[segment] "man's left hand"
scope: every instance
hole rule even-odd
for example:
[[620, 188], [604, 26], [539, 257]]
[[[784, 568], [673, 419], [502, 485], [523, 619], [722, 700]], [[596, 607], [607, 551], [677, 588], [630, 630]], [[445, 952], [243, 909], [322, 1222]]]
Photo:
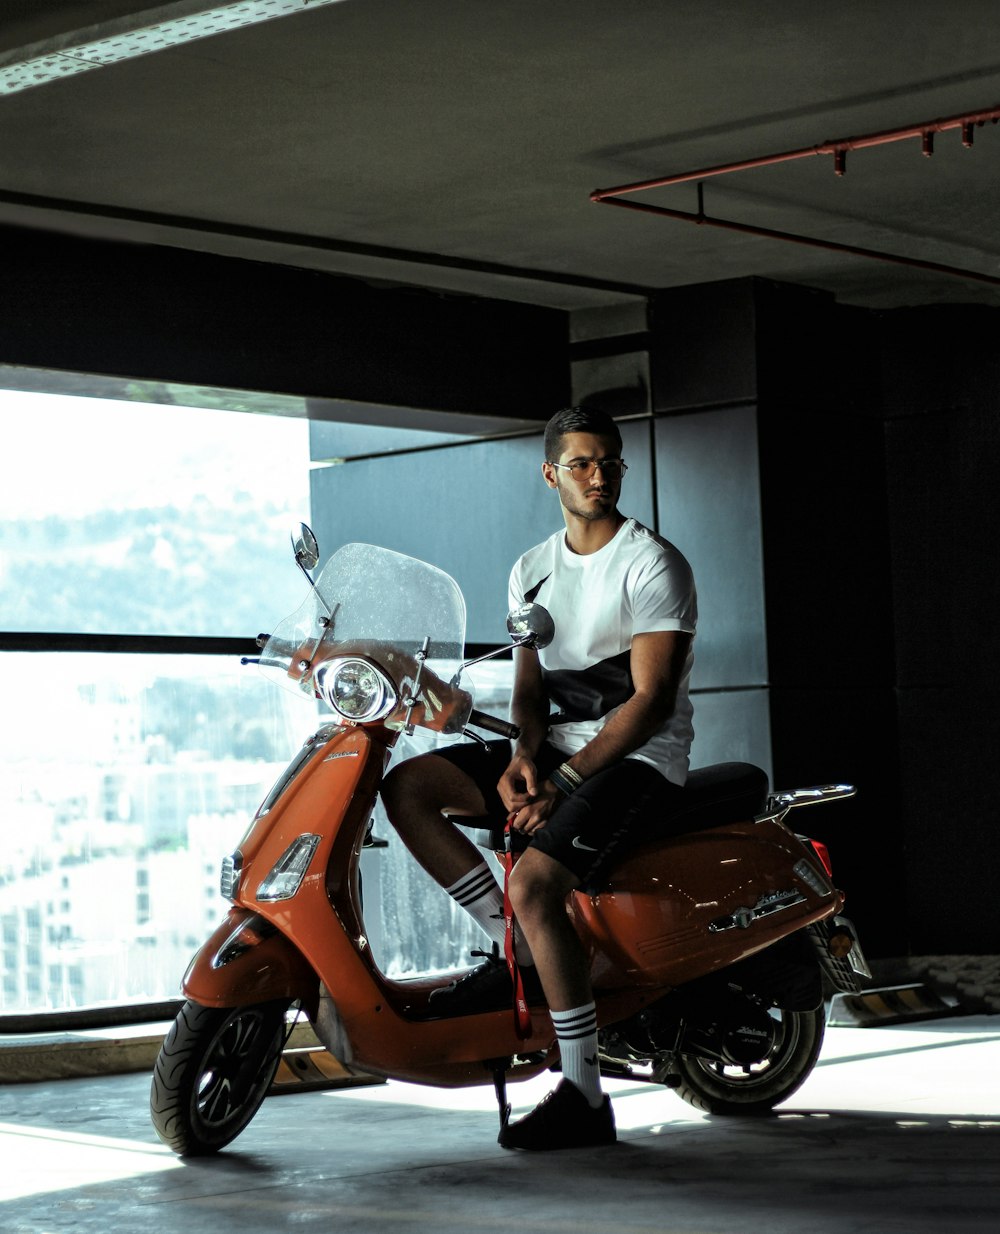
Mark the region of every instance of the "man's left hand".
[[542, 829], [562, 799], [562, 794], [550, 781], [546, 780], [538, 786], [535, 797], [527, 804], [509, 815], [509, 822], [513, 829], [530, 835]]

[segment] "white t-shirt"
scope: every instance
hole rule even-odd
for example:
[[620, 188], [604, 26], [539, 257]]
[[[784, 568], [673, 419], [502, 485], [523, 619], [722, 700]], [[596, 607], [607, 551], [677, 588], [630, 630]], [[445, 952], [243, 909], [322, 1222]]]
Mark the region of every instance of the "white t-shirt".
[[[609, 543], [593, 554], [579, 555], [569, 550], [562, 530], [520, 557], [512, 570], [508, 589], [511, 608], [535, 599], [549, 610], [556, 625], [553, 643], [538, 652], [548, 695], [560, 715], [549, 730], [549, 742], [570, 756], [587, 744], [634, 691], [629, 668], [630, 645], [635, 634], [665, 631], [695, 633], [697, 617], [696, 591], [690, 566], [677, 548], [629, 517]], [[683, 786], [687, 775], [689, 751], [693, 733], [689, 683], [694, 651], [688, 651], [673, 713], [652, 739], [628, 756], [648, 762], [673, 782]]]

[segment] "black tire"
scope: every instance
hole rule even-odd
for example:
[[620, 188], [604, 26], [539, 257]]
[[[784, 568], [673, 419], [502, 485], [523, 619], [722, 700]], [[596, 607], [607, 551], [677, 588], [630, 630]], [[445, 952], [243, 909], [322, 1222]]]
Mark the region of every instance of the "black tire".
[[813, 1070], [822, 1046], [825, 1028], [825, 1008], [821, 1006], [813, 1011], [772, 1011], [772, 1016], [778, 1020], [778, 1029], [773, 1046], [763, 1062], [746, 1067], [722, 1063], [689, 1055], [680, 1055], [675, 1061], [675, 1070], [681, 1079], [676, 1091], [680, 1097], [696, 1108], [714, 1114], [760, 1115], [770, 1113], [774, 1107], [797, 1090]]
[[185, 1002], [163, 1044], [153, 1072], [150, 1101], [152, 1123], [160, 1139], [181, 1156], [207, 1155], [218, 1151], [238, 1136], [255, 1115], [267, 1093], [279, 1063], [286, 1035], [285, 1014], [290, 1002], [278, 1001], [237, 1008], [208, 1008], [192, 1002]]

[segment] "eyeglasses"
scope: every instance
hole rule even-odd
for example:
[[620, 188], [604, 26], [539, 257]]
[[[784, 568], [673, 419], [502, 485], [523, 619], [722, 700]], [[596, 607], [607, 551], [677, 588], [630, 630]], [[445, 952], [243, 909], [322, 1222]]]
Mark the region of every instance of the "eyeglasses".
[[605, 480], [615, 481], [623, 477], [627, 470], [627, 465], [622, 458], [611, 457], [604, 459], [580, 459], [564, 464], [552, 461], [551, 466], [569, 471], [574, 480], [581, 482], [591, 480], [599, 467]]

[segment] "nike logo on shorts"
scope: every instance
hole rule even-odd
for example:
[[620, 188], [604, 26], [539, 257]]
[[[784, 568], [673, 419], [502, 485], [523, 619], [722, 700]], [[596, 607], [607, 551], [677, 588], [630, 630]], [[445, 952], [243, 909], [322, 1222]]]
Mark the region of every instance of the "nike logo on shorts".
[[583, 844], [579, 836], [573, 838], [572, 843], [572, 847], [581, 850], [593, 852], [598, 852], [599, 848]]

